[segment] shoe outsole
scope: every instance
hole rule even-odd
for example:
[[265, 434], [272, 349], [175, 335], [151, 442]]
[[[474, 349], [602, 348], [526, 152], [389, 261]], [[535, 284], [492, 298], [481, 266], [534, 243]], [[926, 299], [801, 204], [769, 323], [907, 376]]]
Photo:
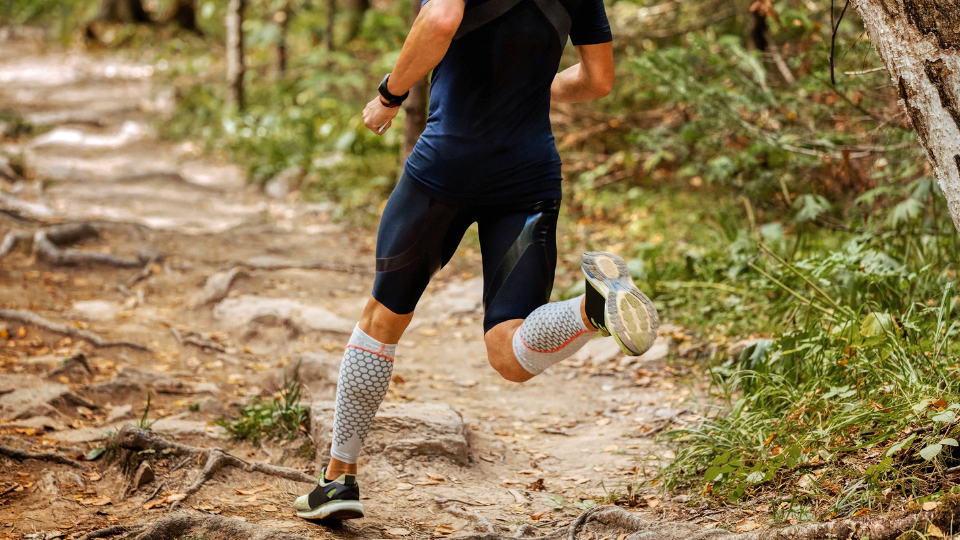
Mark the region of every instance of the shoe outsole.
[[298, 517], [309, 520], [346, 520], [364, 518], [364, 510], [362, 504], [357, 501], [331, 501], [312, 511], [297, 511]]
[[639, 356], [651, 348], [656, 338], [659, 325], [659, 316], [651, 301], [634, 285], [626, 264], [619, 256], [605, 252], [590, 252], [583, 255], [583, 269], [588, 282], [605, 297], [605, 326], [626, 354], [634, 356]]

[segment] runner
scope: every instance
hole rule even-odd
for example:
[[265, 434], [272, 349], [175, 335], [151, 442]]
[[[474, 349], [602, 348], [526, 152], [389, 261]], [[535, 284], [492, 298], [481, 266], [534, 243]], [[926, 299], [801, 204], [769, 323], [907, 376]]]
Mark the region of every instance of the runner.
[[[299, 516], [308, 519], [350, 519], [363, 517], [355, 466], [362, 444], [391, 380], [396, 348], [432, 275], [450, 260], [469, 225], [477, 222], [483, 258], [485, 340], [490, 364], [508, 381], [524, 382], [571, 355], [597, 334], [613, 336], [627, 355], [641, 355], [654, 343], [659, 319], [649, 299], [634, 286], [622, 258], [598, 251], [582, 256], [587, 294], [571, 300], [549, 304], [556, 266], [556, 229], [561, 197], [561, 166], [548, 115], [551, 102], [576, 103], [606, 96], [614, 83], [612, 39], [602, 0], [468, 0], [429, 0], [424, 4], [404, 45], [394, 71], [383, 79], [379, 95], [363, 111], [365, 125], [378, 134], [386, 132], [412, 85], [433, 70], [428, 122], [382, 215], [376, 250], [376, 275], [372, 296], [346, 348], [338, 379], [331, 456], [314, 491], [293, 503]], [[569, 36], [581, 62], [558, 74], [559, 62]]]

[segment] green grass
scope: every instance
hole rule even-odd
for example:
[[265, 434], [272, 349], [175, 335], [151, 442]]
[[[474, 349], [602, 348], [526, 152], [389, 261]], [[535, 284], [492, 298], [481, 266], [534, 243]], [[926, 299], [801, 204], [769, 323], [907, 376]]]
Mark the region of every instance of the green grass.
[[307, 419], [307, 409], [301, 404], [302, 390], [298, 366], [291, 380], [285, 379], [283, 388], [271, 398], [267, 399], [254, 398], [250, 404], [239, 406], [239, 418], [234, 419], [222, 418], [215, 423], [222, 427], [235, 439], [249, 441], [256, 445], [263, 439], [281, 438], [290, 439], [295, 438], [302, 425]]
[[955, 425], [960, 407], [960, 366], [954, 341], [960, 327], [954, 320], [960, 299], [954, 292], [955, 265], [942, 261], [939, 272], [930, 265], [914, 268], [937, 251], [932, 241], [906, 259], [898, 259], [854, 240], [842, 249], [790, 263], [771, 250], [750, 266], [781, 290], [782, 300], [771, 299], [785, 319], [783, 330], [712, 369], [714, 404], [702, 422], [669, 432], [665, 437], [676, 443], [677, 457], [659, 476], [666, 486], [692, 488], [703, 497], [735, 502], [771, 490], [792, 500], [777, 517], [809, 520], [849, 515], [863, 509], [888, 509], [891, 503], [881, 494], [888, 489], [900, 500], [938, 497], [947, 467], [960, 463]]

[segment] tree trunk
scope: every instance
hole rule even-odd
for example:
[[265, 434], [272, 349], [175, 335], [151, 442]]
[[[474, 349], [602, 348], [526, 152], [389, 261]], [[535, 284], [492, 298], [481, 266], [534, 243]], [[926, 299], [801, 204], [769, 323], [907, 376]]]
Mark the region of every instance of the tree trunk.
[[960, 5], [957, 0], [853, 0], [853, 4], [861, 16], [870, 38], [899, 89], [903, 105], [915, 128], [919, 140], [932, 164], [956, 228], [960, 232]]
[[244, 77], [245, 73], [244, 56], [244, 39], [242, 25], [246, 0], [229, 0], [226, 18], [227, 42], [226, 52], [228, 92], [229, 100], [241, 112], [244, 108]]
[[279, 25], [279, 34], [276, 52], [277, 68], [278, 74], [281, 76], [286, 72], [288, 59], [287, 38], [289, 28], [290, 18], [292, 14], [290, 3], [288, 1], [282, 9], [274, 14], [274, 21]]
[[99, 21], [111, 23], [147, 23], [151, 22], [149, 15], [143, 7], [140, 0], [101, 0], [100, 9], [97, 18]]
[[169, 13], [169, 15], [166, 19], [166, 23], [174, 23], [183, 29], [189, 31], [202, 35], [202, 33], [197, 24], [196, 19], [196, 0], [177, 0]]
[[329, 51], [333, 51], [335, 47], [335, 21], [337, 5], [336, 4], [336, 0], [326, 0], [327, 14], [326, 45]]
[[[404, 129], [404, 142], [401, 154], [401, 168], [412, 152], [415, 145], [426, 126], [427, 119], [428, 89], [427, 80], [423, 79], [415, 84], [410, 91], [410, 95], [403, 105], [406, 113], [406, 119]], [[421, 5], [419, 0], [413, 0], [412, 7], [411, 26], [418, 16]]]
[[[343, 42], [350, 42], [358, 36], [366, 13], [370, 8], [371, 4], [370, 0], [351, 0], [350, 10], [350, 18], [347, 37]], [[417, 4], [416, 0], [414, 0], [413, 4]]]

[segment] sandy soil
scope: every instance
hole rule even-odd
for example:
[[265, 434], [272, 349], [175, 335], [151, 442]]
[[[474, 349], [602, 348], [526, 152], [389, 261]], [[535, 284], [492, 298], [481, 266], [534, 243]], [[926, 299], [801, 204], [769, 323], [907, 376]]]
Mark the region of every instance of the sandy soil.
[[[167, 438], [191, 445], [222, 448], [243, 459], [283, 465], [314, 474], [325, 451], [323, 421], [293, 441], [271, 441], [259, 446], [231, 441], [211, 422], [256, 396], [271, 396], [294, 366], [301, 363], [308, 403], [332, 400], [340, 351], [367, 298], [372, 279], [374, 231], [334, 223], [330, 206], [305, 204], [291, 196], [278, 201], [247, 185], [242, 171], [232, 164], [203, 156], [190, 142], [175, 144], [156, 139], [151, 126], [172, 108], [171, 92], [156, 68], [113, 57], [59, 52], [41, 53], [31, 41], [6, 41], [0, 47], [0, 109], [11, 108], [52, 129], [34, 138], [2, 141], [1, 152], [22, 158], [28, 168], [25, 182], [0, 182], [0, 237], [13, 230], [31, 232], [54, 223], [92, 222], [101, 233], [74, 248], [125, 257], [161, 255], [147, 266], [147, 278], [130, 285], [140, 270], [102, 265], [54, 266], [22, 247], [0, 261], [0, 308], [27, 311], [113, 339], [146, 345], [147, 353], [127, 347], [96, 348], [89, 342], [0, 317], [0, 396], [24, 395], [38, 405], [0, 408], [0, 444], [35, 451], [54, 450], [74, 457], [110, 442], [110, 434], [141, 418], [150, 391], [152, 428]], [[404, 457], [373, 455], [362, 458], [360, 480], [369, 517], [337, 527], [298, 520], [289, 504], [311, 485], [227, 468], [179, 506], [182, 511], [219, 514], [312, 537], [412, 538], [457, 535], [473, 531], [477, 523], [442, 508], [466, 509], [510, 530], [526, 522], [546, 532], [570, 522], [585, 500], [618, 499], [655, 473], [671, 452], [657, 445], [651, 435], [695, 417], [686, 404], [698, 384], [667, 360], [678, 329], [665, 324], [656, 349], [639, 360], [624, 358], [606, 342], [593, 342], [584, 353], [522, 386], [504, 381], [487, 365], [480, 323], [480, 267], [475, 250], [464, 249], [432, 284], [411, 329], [401, 343], [388, 405], [447, 404], [459, 413], [469, 446], [463, 458], [428, 449]], [[203, 466], [168, 456], [113, 451], [79, 469], [49, 462], [0, 458], [0, 538], [70, 538], [109, 525], [151, 522], [163, 516]], [[680, 502], [645, 485], [636, 510], [654, 516], [682, 511]], [[239, 264], [242, 269], [223, 300], [202, 301], [207, 278]], [[138, 462], [151, 462], [157, 480], [127, 492]], [[63, 365], [63, 359], [83, 353], [90, 369]], [[189, 344], [191, 336], [209, 340], [206, 348]], [[434, 498], [458, 499], [439, 506]]]

